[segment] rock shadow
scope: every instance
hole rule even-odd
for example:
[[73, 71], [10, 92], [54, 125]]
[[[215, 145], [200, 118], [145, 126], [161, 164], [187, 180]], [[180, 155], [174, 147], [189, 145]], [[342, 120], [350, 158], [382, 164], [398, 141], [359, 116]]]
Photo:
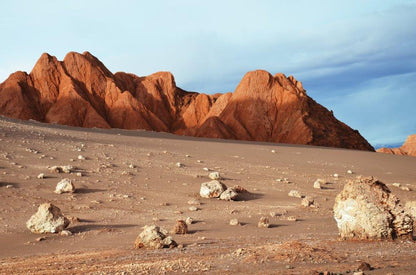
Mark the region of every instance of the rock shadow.
[[82, 233], [91, 231], [110, 232], [115, 231], [119, 229], [134, 227], [138, 227], [137, 224], [114, 224], [110, 225], [106, 224], [89, 224], [85, 225], [78, 225], [71, 227], [68, 228], [68, 230], [75, 234], [78, 233]]
[[238, 196], [236, 200], [234, 201], [249, 201], [259, 199], [265, 196], [264, 195], [264, 194], [257, 193], [245, 192], [241, 192], [243, 193], [238, 193]]
[[8, 182], [0, 182], [0, 187], [6, 187], [10, 185], [13, 187], [11, 188], [18, 188], [19, 186], [19, 184], [18, 183]]
[[75, 190], [75, 194], [86, 194], [100, 192], [104, 192], [108, 190], [104, 189], [100, 189], [86, 188], [78, 188]]

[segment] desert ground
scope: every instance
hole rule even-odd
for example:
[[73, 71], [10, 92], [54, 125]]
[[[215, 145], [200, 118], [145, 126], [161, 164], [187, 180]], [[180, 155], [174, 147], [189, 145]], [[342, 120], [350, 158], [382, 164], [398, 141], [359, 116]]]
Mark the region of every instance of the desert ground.
[[[0, 274], [67, 274], [80, 273], [157, 274], [161, 273], [222, 274], [316, 274], [327, 272], [346, 274], [356, 272], [364, 261], [373, 268], [364, 274], [413, 274], [416, 267], [416, 243], [412, 241], [340, 241], [332, 210], [335, 198], [346, 182], [358, 176], [374, 176], [386, 184], [404, 203], [416, 199], [416, 157], [391, 155], [371, 152], [308, 146], [195, 138], [143, 131], [85, 129], [2, 118], [0, 120]], [[170, 231], [177, 220], [192, 217], [194, 221], [186, 235], [171, 235], [180, 247], [169, 249], [134, 249], [134, 241], [144, 225], [156, 224]], [[26, 227], [26, 222], [43, 202], [50, 202], [59, 207], [65, 216], [73, 218], [68, 228], [73, 234], [69, 236], [54, 234], [33, 234]], [[199, 198], [200, 183], [209, 181], [209, 171], [219, 171], [223, 178], [222, 183], [228, 186], [240, 185], [249, 191], [243, 200], [233, 201]], [[77, 189], [76, 193], [55, 194], [55, 186], [63, 178], [71, 179]], [[314, 198], [315, 207], [302, 207], [300, 198], [287, 196], [292, 189]], [[48, 167], [56, 165], [73, 165], [77, 173], [65, 174], [49, 172]], [[261, 216], [269, 217], [271, 227], [259, 228], [257, 224]], [[328, 182], [323, 189], [313, 189], [313, 183], [318, 177]], [[196, 211], [191, 211], [188, 202], [197, 198], [201, 203]], [[230, 220], [237, 218], [241, 225], [230, 225]], [[392, 183], [399, 183], [411, 191], [395, 187]], [[38, 179], [39, 173], [44, 173], [46, 178]]]

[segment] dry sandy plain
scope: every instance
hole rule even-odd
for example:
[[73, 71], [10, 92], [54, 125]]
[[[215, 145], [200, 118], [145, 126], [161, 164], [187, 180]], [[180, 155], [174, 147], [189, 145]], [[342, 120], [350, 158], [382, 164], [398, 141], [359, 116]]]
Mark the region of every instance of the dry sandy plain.
[[[356, 271], [363, 260], [374, 268], [364, 274], [414, 274], [416, 267], [416, 243], [409, 241], [342, 241], [338, 239], [338, 231], [332, 212], [335, 197], [347, 181], [359, 175], [376, 177], [387, 185], [403, 202], [416, 199], [416, 191], [404, 191], [391, 185], [396, 182], [416, 190], [416, 158], [377, 153], [319, 147], [192, 138], [142, 131], [82, 129], [0, 118], [0, 274], [22, 273], [59, 274], [88, 273], [132, 274], [136, 273], [251, 274], [316, 274], [327, 272], [347, 274]], [[190, 234], [173, 236], [180, 248], [155, 250], [133, 249], [134, 242], [142, 226], [155, 223], [169, 230], [178, 219], [184, 219], [190, 215], [196, 222], [189, 226]], [[66, 237], [52, 234], [35, 235], [26, 228], [25, 223], [42, 202], [51, 202], [60, 208], [65, 215], [79, 218], [67, 228], [74, 234]], [[215, 199], [202, 199], [198, 211], [189, 211], [188, 200], [198, 198], [200, 184], [209, 180], [204, 167], [220, 172], [227, 186], [241, 185], [251, 193], [242, 201], [223, 201]], [[72, 194], [57, 194], [53, 192], [58, 181], [66, 177], [72, 179], [78, 191]], [[315, 199], [318, 208], [306, 208], [300, 205], [301, 199], [287, 196], [290, 190], [296, 190]], [[83, 176], [50, 173], [47, 167], [56, 165], [74, 165]], [[271, 228], [257, 228], [257, 222], [261, 216], [269, 216]], [[313, 189], [313, 183], [318, 177], [331, 182], [323, 189]], [[229, 220], [237, 217], [241, 225], [231, 226]], [[44, 173], [47, 178], [37, 179], [39, 173]], [[297, 221], [288, 220], [289, 215], [296, 217]], [[78, 160], [79, 155], [85, 156], [86, 160]], [[184, 167], [176, 167], [177, 162], [183, 163]], [[275, 217], [270, 217], [270, 212], [275, 212]], [[332, 177], [335, 172], [340, 178]]]

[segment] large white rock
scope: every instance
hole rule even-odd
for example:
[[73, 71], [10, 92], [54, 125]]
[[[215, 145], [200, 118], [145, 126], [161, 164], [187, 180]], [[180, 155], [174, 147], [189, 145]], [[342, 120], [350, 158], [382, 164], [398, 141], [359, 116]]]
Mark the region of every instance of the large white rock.
[[143, 227], [143, 230], [136, 239], [135, 244], [135, 249], [142, 248], [149, 248], [153, 249], [168, 248], [176, 247], [177, 245], [175, 241], [173, 240], [171, 236], [167, 236], [167, 231], [163, 230], [159, 227], [155, 225], [151, 225], [149, 226], [147, 225]]
[[58, 233], [68, 226], [70, 222], [66, 217], [64, 217], [59, 208], [50, 203], [42, 203], [39, 207], [37, 212], [27, 221], [26, 225], [29, 230], [34, 233]]
[[405, 212], [398, 198], [392, 194], [386, 185], [375, 179], [370, 177], [353, 180], [347, 183], [341, 193], [337, 195], [334, 207], [334, 217], [338, 225], [340, 236], [345, 239], [382, 239], [411, 238], [413, 229], [413, 220], [410, 215]]
[[67, 193], [72, 193], [75, 191], [75, 187], [71, 180], [66, 178], [64, 179], [63, 179], [58, 183], [54, 192], [58, 194]]
[[213, 180], [209, 182], [202, 183], [200, 189], [200, 196], [206, 198], [216, 198], [220, 197], [221, 193], [223, 193], [225, 190], [224, 186], [220, 182], [216, 180]]

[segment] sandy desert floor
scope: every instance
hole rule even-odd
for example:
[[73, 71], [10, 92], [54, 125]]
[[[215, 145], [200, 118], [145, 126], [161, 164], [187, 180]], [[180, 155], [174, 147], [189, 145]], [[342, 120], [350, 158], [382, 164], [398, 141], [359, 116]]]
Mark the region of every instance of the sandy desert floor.
[[[82, 129], [0, 118], [0, 274], [23, 273], [61, 274], [84, 273], [186, 273], [233, 274], [313, 274], [325, 271], [346, 274], [356, 271], [363, 260], [374, 268], [364, 274], [412, 274], [416, 268], [416, 243], [411, 241], [340, 241], [332, 212], [335, 197], [342, 189], [345, 182], [359, 175], [376, 177], [387, 185], [403, 202], [416, 199], [416, 191], [406, 191], [391, 185], [396, 182], [416, 190], [416, 158], [377, 153], [307, 146], [200, 139], [141, 131]], [[189, 226], [189, 234], [172, 236], [181, 247], [172, 249], [149, 250], [133, 248], [134, 242], [143, 225], [156, 224], [170, 230], [177, 219], [184, 219], [189, 216], [196, 222]], [[65, 215], [78, 218], [68, 228], [74, 235], [32, 234], [24, 224], [43, 202], [51, 202], [60, 208]], [[199, 196], [200, 184], [209, 180], [208, 173], [203, 168], [219, 171], [224, 178], [223, 183], [228, 186], [241, 185], [251, 193], [242, 201], [226, 201], [199, 198], [201, 204], [198, 211], [190, 211], [188, 201]], [[72, 194], [57, 194], [53, 192], [60, 178], [71, 178], [78, 191]], [[314, 197], [318, 208], [301, 207], [301, 199], [287, 196], [290, 190], [298, 190], [301, 194]], [[82, 175], [52, 173], [46, 168], [55, 165], [73, 165]], [[269, 216], [271, 228], [257, 228], [257, 222], [261, 216]], [[324, 189], [313, 189], [313, 183], [319, 177], [329, 182]], [[231, 226], [229, 220], [237, 217], [241, 225]], [[44, 173], [47, 178], [37, 179], [39, 173]], [[184, 167], [177, 167], [176, 162], [182, 163]], [[297, 221], [292, 221], [287, 217], [296, 217]], [[87, 159], [78, 160], [79, 154]], [[36, 241], [40, 237], [44, 237], [44, 241]]]

